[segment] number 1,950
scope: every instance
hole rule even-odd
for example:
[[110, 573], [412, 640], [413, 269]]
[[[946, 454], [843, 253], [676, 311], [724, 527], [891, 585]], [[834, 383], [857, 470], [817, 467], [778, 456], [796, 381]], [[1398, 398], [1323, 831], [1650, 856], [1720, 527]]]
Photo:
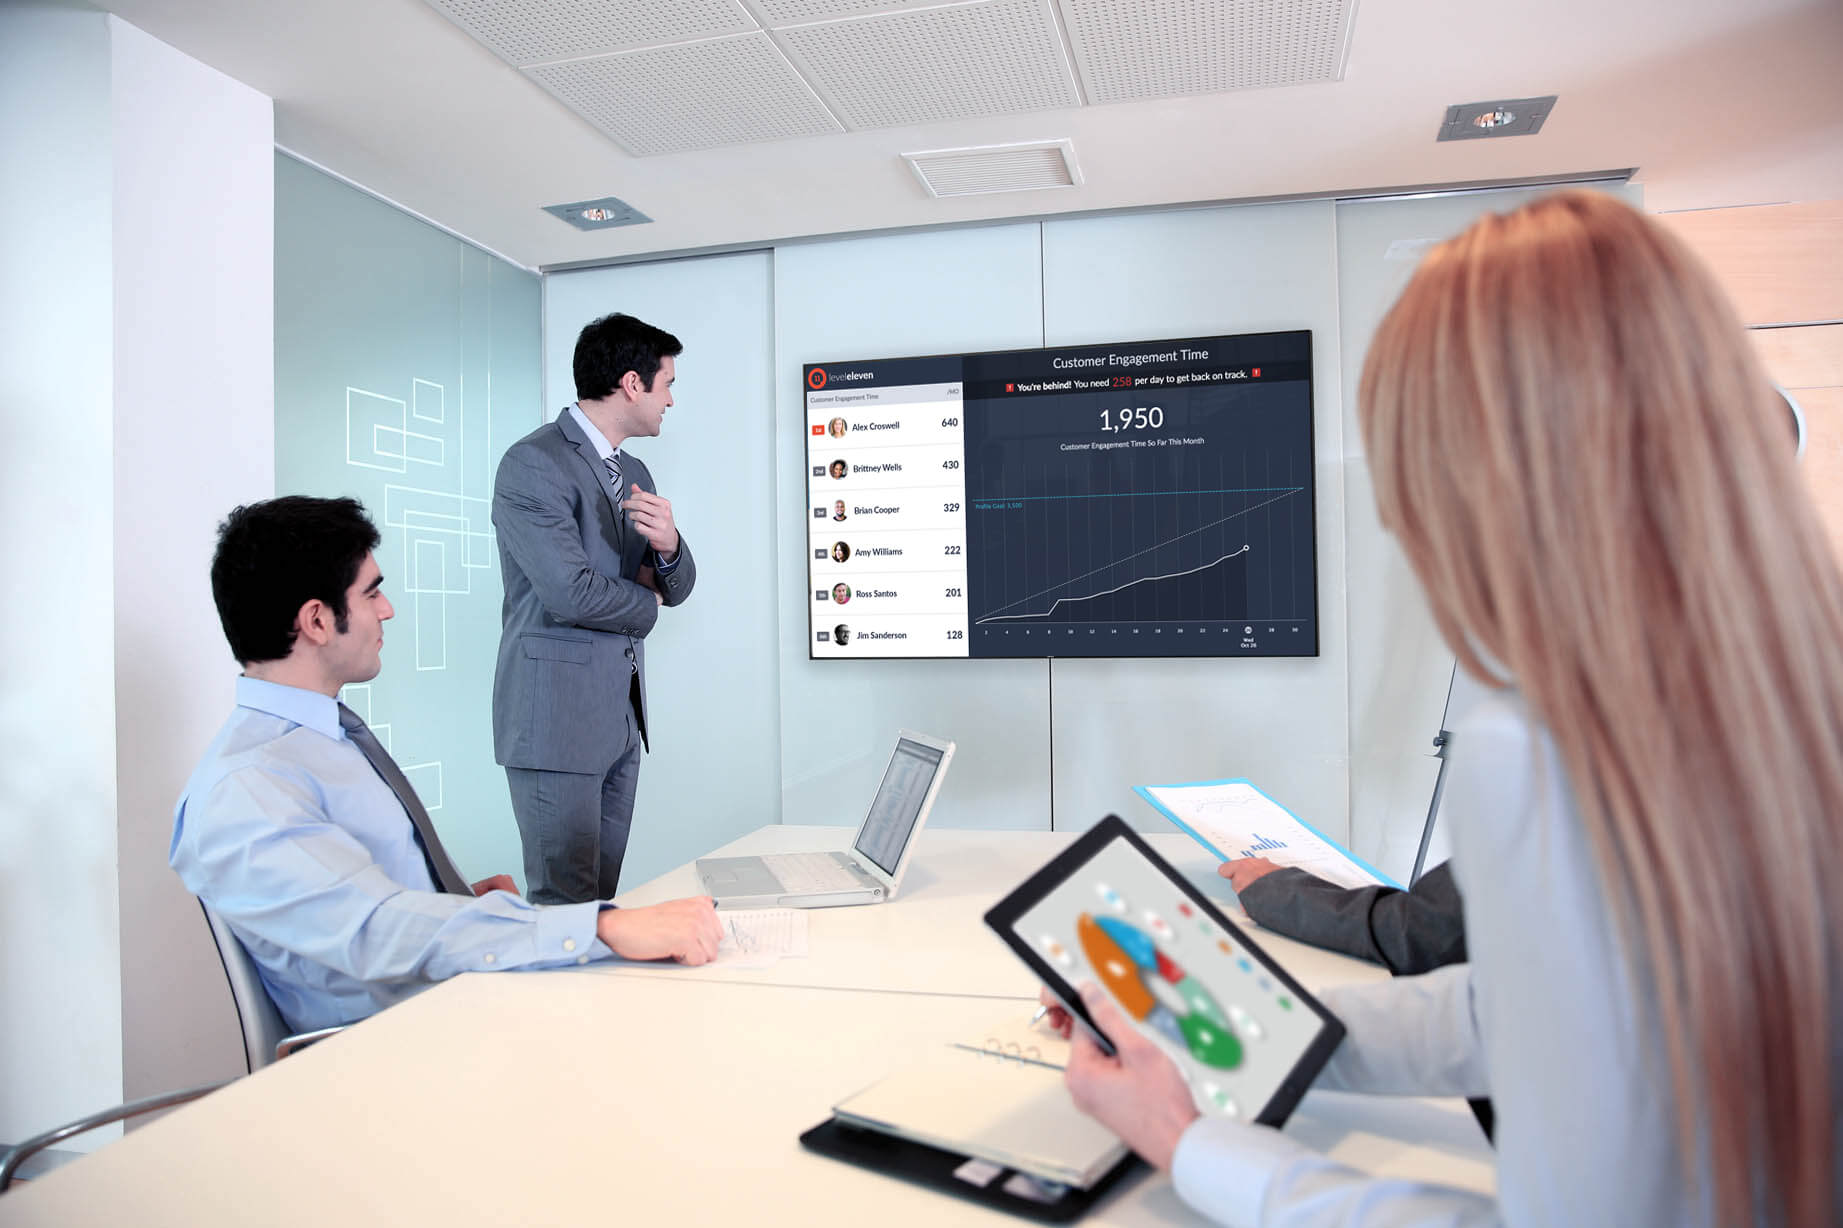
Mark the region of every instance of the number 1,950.
[[1104, 432], [1160, 428], [1165, 417], [1161, 406], [1100, 410], [1101, 428]]

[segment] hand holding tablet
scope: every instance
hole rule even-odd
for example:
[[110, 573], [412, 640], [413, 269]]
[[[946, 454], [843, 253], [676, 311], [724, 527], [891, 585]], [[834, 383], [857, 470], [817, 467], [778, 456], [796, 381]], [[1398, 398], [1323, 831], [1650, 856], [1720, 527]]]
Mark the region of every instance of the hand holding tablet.
[[[1097, 1100], [1089, 1109], [1133, 1142], [1175, 1136], [1165, 1126], [1143, 1132], [1137, 1126], [1150, 1116], [1176, 1113], [1174, 1089], [1181, 1085], [1198, 1111], [1276, 1126], [1282, 1124], [1343, 1037], [1342, 1025], [1116, 816], [1109, 816], [985, 914], [986, 923], [1036, 972], [1076, 1025], [1097, 1041], [1092, 1051], [1078, 1041], [1070, 1069], [1072, 1090]], [[1147, 1159], [1168, 1164], [1169, 1148], [1154, 1145]], [[1076, 987], [1091, 981], [1093, 999], [1085, 1001]]]

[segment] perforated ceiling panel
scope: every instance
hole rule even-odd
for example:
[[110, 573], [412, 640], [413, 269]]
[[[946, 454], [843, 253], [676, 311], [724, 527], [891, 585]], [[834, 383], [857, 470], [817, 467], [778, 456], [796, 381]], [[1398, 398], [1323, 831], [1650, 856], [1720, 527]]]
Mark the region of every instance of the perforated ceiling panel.
[[872, 13], [940, 6], [943, 0], [754, 0], [754, 7], [771, 27], [827, 20]]
[[841, 130], [764, 34], [702, 41], [538, 67], [526, 71], [586, 119], [634, 154], [652, 155], [745, 142], [766, 141], [836, 132]]
[[941, 7], [775, 30], [776, 34], [798, 59], [805, 74], [834, 106], [849, 129], [869, 129], [1079, 105], [1079, 98], [1046, 0], [998, 0], [994, 3]]
[[604, 53], [611, 50], [737, 33], [759, 28], [734, 0], [427, 0], [436, 8], [505, 60], [519, 66]]
[[1355, 0], [1060, 0], [1088, 100], [1095, 104], [1334, 80], [1341, 74], [1349, 12]]

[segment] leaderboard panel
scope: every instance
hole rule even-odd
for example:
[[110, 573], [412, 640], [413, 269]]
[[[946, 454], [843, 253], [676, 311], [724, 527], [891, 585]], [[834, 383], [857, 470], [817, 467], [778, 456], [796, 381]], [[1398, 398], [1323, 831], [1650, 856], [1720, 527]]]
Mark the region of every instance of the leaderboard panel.
[[808, 429], [811, 608], [808, 651], [814, 657], [1309, 656], [1318, 654], [1310, 332], [1293, 332], [808, 365], [803, 369]]

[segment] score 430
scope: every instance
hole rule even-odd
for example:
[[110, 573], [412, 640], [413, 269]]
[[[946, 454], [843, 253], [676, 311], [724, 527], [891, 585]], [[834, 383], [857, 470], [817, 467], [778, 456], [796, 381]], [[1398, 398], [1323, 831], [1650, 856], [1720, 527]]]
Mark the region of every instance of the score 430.
[[1156, 429], [1162, 426], [1165, 414], [1160, 406], [1100, 410], [1102, 432], [1115, 432], [1131, 430]]

